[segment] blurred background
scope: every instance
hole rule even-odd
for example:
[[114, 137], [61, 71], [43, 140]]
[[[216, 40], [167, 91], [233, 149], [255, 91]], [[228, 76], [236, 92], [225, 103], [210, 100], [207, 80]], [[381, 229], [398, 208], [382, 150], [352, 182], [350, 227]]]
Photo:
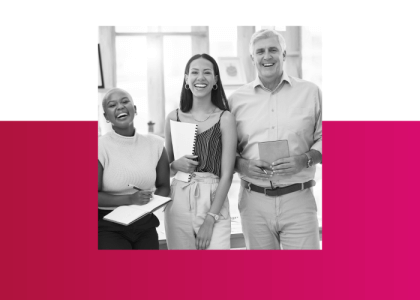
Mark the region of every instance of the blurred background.
[[[316, 84], [322, 89], [322, 33], [319, 27], [291, 26], [144, 26], [137, 27], [110, 26], [100, 26], [98, 34], [99, 53], [98, 90], [98, 137], [113, 129], [105, 121], [101, 104], [104, 94], [111, 88], [117, 87], [127, 90], [132, 96], [137, 108], [138, 115], [135, 119], [135, 127], [139, 133], [151, 133], [164, 137], [165, 116], [179, 106], [179, 99], [183, 83], [185, 64], [195, 54], [207, 53], [217, 60], [220, 70], [230, 67], [235, 67], [233, 78], [221, 77], [227, 98], [242, 85], [255, 79], [256, 73], [249, 55], [249, 42], [253, 33], [263, 28], [270, 28], [279, 31], [286, 40], [287, 50], [285, 69], [289, 75], [307, 80]], [[229, 195], [232, 223], [232, 247], [242, 248], [243, 243], [238, 206], [239, 177], [235, 174]], [[318, 165], [315, 179], [317, 183], [313, 190], [316, 198], [321, 235], [322, 233], [322, 165]], [[161, 222], [158, 232], [161, 241], [165, 240], [163, 213], [159, 210], [156, 214]]]

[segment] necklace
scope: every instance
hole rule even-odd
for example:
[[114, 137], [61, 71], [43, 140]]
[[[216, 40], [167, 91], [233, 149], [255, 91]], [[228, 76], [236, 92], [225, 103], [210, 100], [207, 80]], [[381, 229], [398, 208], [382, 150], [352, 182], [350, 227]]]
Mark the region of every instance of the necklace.
[[217, 107], [214, 107], [216, 108], [212, 111], [214, 112], [212, 112], [203, 120], [197, 120], [191, 112], [191, 114], [194, 120], [198, 122], [204, 122], [208, 119], [210, 118], [208, 117], [212, 116], [210, 115], [214, 113]]

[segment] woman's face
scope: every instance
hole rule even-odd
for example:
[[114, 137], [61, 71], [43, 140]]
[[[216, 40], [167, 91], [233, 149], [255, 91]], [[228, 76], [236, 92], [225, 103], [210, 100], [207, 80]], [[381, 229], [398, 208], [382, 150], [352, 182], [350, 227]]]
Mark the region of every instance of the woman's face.
[[206, 59], [202, 58], [198, 58], [190, 63], [189, 73], [185, 75], [185, 80], [194, 96], [198, 97], [202, 97], [210, 94], [213, 87], [217, 82], [218, 76], [214, 74], [214, 67], [212, 63]]
[[134, 117], [136, 112], [136, 108], [134, 104], [130, 95], [126, 92], [122, 90], [116, 90], [108, 95], [108, 96], [104, 103], [104, 114], [105, 118], [114, 126], [121, 128], [126, 128], [132, 124], [133, 124]]

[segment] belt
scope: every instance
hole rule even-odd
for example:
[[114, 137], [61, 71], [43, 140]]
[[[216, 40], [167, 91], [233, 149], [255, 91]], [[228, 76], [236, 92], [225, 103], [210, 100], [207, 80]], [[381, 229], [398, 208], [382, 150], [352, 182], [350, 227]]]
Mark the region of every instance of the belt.
[[249, 190], [264, 194], [267, 196], [276, 197], [288, 194], [294, 192], [302, 190], [315, 186], [316, 182], [313, 180], [307, 181], [309, 182], [294, 184], [289, 186], [283, 187], [277, 187], [274, 189], [268, 188], [264, 188], [250, 183], [243, 180], [241, 180], [242, 186], [243, 186]]

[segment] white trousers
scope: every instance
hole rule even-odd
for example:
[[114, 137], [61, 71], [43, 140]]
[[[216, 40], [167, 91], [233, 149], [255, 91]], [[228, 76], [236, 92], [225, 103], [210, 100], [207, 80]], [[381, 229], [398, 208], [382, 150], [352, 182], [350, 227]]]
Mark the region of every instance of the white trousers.
[[[195, 242], [195, 238], [209, 211], [218, 185], [219, 179], [216, 175], [209, 173], [194, 172], [191, 182], [187, 183], [173, 179], [171, 187], [171, 195], [172, 201], [165, 207], [165, 227], [168, 249], [196, 249]], [[214, 224], [212, 237], [208, 249], [230, 249], [231, 218], [230, 220], [228, 197], [227, 196], [220, 212], [220, 219]]]

